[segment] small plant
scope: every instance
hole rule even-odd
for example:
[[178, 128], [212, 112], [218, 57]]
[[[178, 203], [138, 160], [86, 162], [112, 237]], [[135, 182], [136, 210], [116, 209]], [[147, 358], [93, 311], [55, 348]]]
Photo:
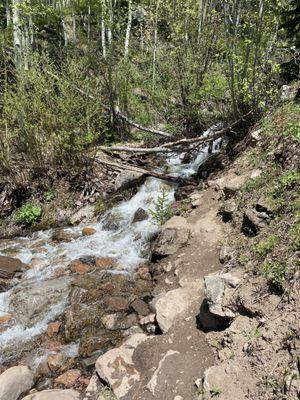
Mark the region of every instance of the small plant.
[[263, 274], [267, 280], [271, 291], [278, 292], [282, 292], [283, 286], [284, 280], [285, 282], [285, 277], [286, 271], [285, 266], [278, 262], [264, 262], [262, 270]]
[[107, 209], [108, 208], [101, 196], [96, 202], [94, 207], [94, 211], [95, 215], [100, 215], [104, 213]]
[[298, 172], [293, 170], [289, 170], [291, 171], [288, 171], [280, 177], [279, 184], [281, 189], [290, 189], [294, 187], [297, 182], [299, 182], [300, 178], [300, 176]]
[[210, 393], [212, 397], [217, 396], [221, 394], [221, 390], [218, 388], [214, 386], [211, 388], [210, 389]]
[[40, 206], [32, 204], [33, 203], [29, 203], [24, 205], [19, 209], [17, 216], [17, 222], [20, 223], [24, 223], [24, 224], [29, 226], [38, 221], [40, 218], [42, 214], [42, 209]]
[[53, 188], [51, 188], [47, 190], [44, 194], [44, 200], [47, 202], [51, 202], [55, 197], [55, 192]]
[[279, 239], [277, 235], [270, 235], [265, 241], [261, 241], [256, 247], [256, 250], [260, 257], [265, 258], [268, 254], [272, 252], [274, 248], [279, 241]]
[[149, 210], [152, 217], [159, 225], [162, 225], [169, 219], [173, 216], [173, 211], [169, 202], [168, 196], [169, 192], [165, 189], [162, 189], [162, 190], [157, 199], [154, 210]]

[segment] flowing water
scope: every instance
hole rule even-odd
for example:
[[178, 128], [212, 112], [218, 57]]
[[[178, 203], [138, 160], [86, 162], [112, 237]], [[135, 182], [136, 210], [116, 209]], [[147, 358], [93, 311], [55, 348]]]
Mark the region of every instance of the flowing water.
[[[71, 242], [56, 243], [51, 240], [52, 230], [38, 232], [28, 237], [0, 241], [0, 254], [15, 257], [28, 264], [35, 261], [35, 267], [25, 272], [20, 280], [16, 280], [16, 285], [11, 289], [0, 294], [0, 317], [11, 313], [16, 320], [16, 324], [0, 333], [0, 363], [4, 361], [3, 351], [7, 348], [12, 346], [21, 348], [23, 344], [45, 331], [49, 322], [62, 313], [67, 305], [71, 276], [55, 277], [57, 268], [66, 268], [72, 260], [87, 256], [108, 257], [117, 260], [117, 265], [111, 273], [130, 274], [142, 262], [149, 257], [149, 250], [151, 238], [158, 231], [158, 227], [151, 217], [143, 221], [132, 223], [135, 212], [140, 208], [148, 211], [153, 208], [158, 197], [163, 187], [168, 187], [168, 198], [170, 202], [174, 201], [176, 186], [167, 184], [159, 179], [148, 178], [140, 188], [135, 196], [115, 207], [104, 215], [100, 222], [87, 225], [96, 229], [96, 233], [91, 236], [81, 236], [82, 226], [64, 229], [75, 237]], [[166, 161], [169, 173], [186, 178], [196, 173], [199, 167], [209, 156], [208, 148], [204, 148], [195, 156], [193, 161], [188, 164], [182, 164], [183, 154], [178, 155], [170, 154]], [[105, 225], [109, 218], [117, 221], [117, 228], [109, 231]], [[217, 140], [213, 147], [213, 152], [217, 151], [221, 142]], [[204, 135], [208, 136], [212, 130], [208, 130]]]

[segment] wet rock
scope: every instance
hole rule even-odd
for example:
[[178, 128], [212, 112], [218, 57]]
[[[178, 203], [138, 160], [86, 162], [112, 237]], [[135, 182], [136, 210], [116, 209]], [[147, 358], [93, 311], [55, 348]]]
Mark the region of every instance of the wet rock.
[[74, 273], [76, 273], [80, 275], [83, 275], [89, 272], [90, 272], [91, 268], [89, 265], [84, 263], [79, 260], [76, 260], [72, 262], [69, 267], [70, 267], [70, 270]]
[[12, 315], [10, 314], [5, 314], [7, 315], [0, 316], [0, 332], [2, 328], [11, 326], [12, 324], [13, 326], [14, 320], [14, 319]]
[[22, 263], [18, 258], [14, 258], [0, 255], [0, 278], [5, 279], [10, 279], [14, 277], [14, 276], [17, 272], [21, 272], [27, 269], [28, 268], [26, 264]]
[[61, 323], [58, 321], [57, 321], [49, 324], [47, 330], [47, 335], [50, 337], [52, 337], [58, 334], [61, 326]]
[[82, 235], [85, 236], [91, 236], [95, 234], [97, 232], [96, 229], [90, 227], [86, 227], [82, 229]]
[[121, 228], [123, 221], [123, 215], [119, 212], [115, 210], [111, 210], [106, 216], [105, 219], [102, 223], [104, 229], [106, 230], [115, 231]]
[[55, 390], [47, 390], [36, 393], [31, 394], [25, 397], [23, 400], [79, 400], [81, 395], [77, 392], [73, 390], [68, 389], [66, 390], [58, 390], [53, 389]]
[[134, 215], [132, 222], [133, 223], [139, 222], [147, 219], [149, 215], [148, 215], [147, 211], [142, 208], [138, 208]]
[[142, 316], [146, 316], [150, 313], [150, 309], [147, 303], [140, 299], [135, 299], [130, 305], [130, 306], [138, 315]]
[[71, 225], [77, 225], [81, 223], [82, 222], [87, 221], [85, 222], [92, 221], [94, 218], [94, 206], [90, 205], [88, 205], [83, 207], [75, 213], [69, 218], [69, 221]]
[[117, 398], [121, 399], [125, 397], [133, 387], [136, 384], [138, 384], [141, 378], [139, 371], [137, 369], [133, 359], [136, 348], [142, 343], [150, 339], [144, 334], [136, 334], [131, 337], [123, 344], [118, 348], [112, 349], [100, 357], [98, 359], [96, 363], [96, 370], [100, 377], [102, 379], [109, 384]]
[[262, 229], [267, 225], [267, 221], [269, 217], [267, 213], [261, 212], [256, 211], [258, 210], [252, 209], [247, 209], [245, 213], [244, 214], [242, 228], [243, 233], [247, 236], [254, 236]]
[[67, 298], [69, 290], [70, 277], [63, 277], [45, 281], [37, 282], [29, 282], [13, 290], [10, 297], [10, 308], [12, 313], [19, 322], [26, 326], [32, 326], [43, 318], [48, 313], [50, 308]]
[[79, 355], [82, 357], [90, 357], [94, 352], [99, 350], [106, 351], [114, 347], [120, 341], [121, 337], [118, 331], [111, 331], [107, 332], [107, 330], [99, 328], [92, 327], [88, 327], [82, 331], [82, 335], [80, 340], [79, 351]]
[[115, 181], [115, 191], [131, 188], [138, 185], [142, 183], [144, 176], [144, 174], [137, 172], [125, 170], [121, 172], [120, 172]]
[[98, 269], [103, 270], [110, 269], [114, 267], [115, 267], [116, 263], [114, 259], [106, 257], [107, 258], [97, 258], [95, 261], [95, 265]]
[[153, 252], [153, 258], [155, 259], [164, 257], [170, 255], [174, 254], [183, 246], [187, 243], [190, 235], [190, 230], [187, 222], [185, 218], [177, 216], [170, 219], [166, 224], [164, 224], [158, 237], [154, 245]]
[[66, 388], [70, 388], [73, 387], [81, 376], [81, 371], [77, 369], [72, 369], [68, 371], [59, 376], [54, 380], [55, 384], [62, 385], [66, 387]]
[[74, 235], [70, 232], [66, 231], [62, 229], [58, 229], [53, 232], [52, 237], [51, 236], [52, 241], [60, 243], [61, 242], [70, 242], [74, 239]]
[[33, 379], [33, 374], [27, 366], [17, 366], [10, 368], [3, 372], [0, 376], [0, 400], [17, 400], [20, 395], [28, 391], [32, 388], [34, 384]]
[[168, 332], [179, 316], [187, 312], [194, 302], [199, 301], [200, 297], [199, 291], [194, 290], [190, 288], [179, 288], [160, 295], [152, 300], [151, 306], [156, 313], [156, 319], [162, 332], [164, 333]]

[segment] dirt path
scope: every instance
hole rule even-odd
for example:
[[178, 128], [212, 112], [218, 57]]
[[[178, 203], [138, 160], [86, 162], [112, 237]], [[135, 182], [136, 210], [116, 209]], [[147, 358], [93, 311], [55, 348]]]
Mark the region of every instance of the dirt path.
[[141, 378], [139, 385], [139, 389], [135, 388], [126, 398], [134, 400], [178, 400], [182, 399], [186, 400], [195, 399], [197, 395], [196, 380], [203, 375], [204, 370], [214, 362], [213, 354], [206, 341], [205, 334], [198, 329], [196, 317], [199, 313], [200, 306], [204, 298], [203, 281], [204, 276], [220, 269], [219, 256], [219, 250], [225, 227], [217, 215], [219, 205], [216, 193], [211, 188], [199, 193], [198, 206], [191, 212], [187, 219], [191, 231], [191, 235], [188, 245], [175, 254], [164, 259], [159, 263], [170, 270], [161, 277], [156, 288], [157, 293], [170, 291], [178, 287], [191, 288], [196, 287], [200, 289], [192, 305], [178, 318], [169, 331], [165, 334], [157, 336], [139, 346], [134, 354], [135, 365], [140, 372]]

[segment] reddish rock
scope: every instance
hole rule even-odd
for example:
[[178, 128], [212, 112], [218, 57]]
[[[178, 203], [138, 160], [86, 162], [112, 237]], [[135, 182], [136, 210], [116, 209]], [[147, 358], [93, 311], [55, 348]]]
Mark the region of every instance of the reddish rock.
[[64, 229], [57, 229], [52, 235], [52, 241], [57, 242], [71, 242], [73, 238], [72, 234], [63, 230]]
[[57, 322], [53, 322], [49, 324], [47, 329], [47, 333], [49, 337], [52, 337], [58, 334], [59, 330], [60, 330], [61, 324], [60, 322], [56, 321]]
[[95, 234], [97, 232], [96, 229], [90, 227], [86, 227], [82, 229], [82, 235], [86, 236], [90, 236]]
[[137, 272], [139, 277], [144, 280], [151, 280], [151, 276], [149, 270], [149, 268], [147, 267], [140, 267]]
[[111, 258], [97, 258], [95, 262], [97, 268], [104, 270], [109, 269], [115, 266], [115, 261]]
[[70, 370], [61, 375], [57, 377], [54, 381], [57, 385], [63, 385], [68, 388], [70, 388], [75, 385], [78, 380], [81, 376], [81, 371], [78, 369], [70, 369]]
[[114, 296], [116, 297], [109, 297], [106, 299], [105, 300], [105, 304], [111, 309], [118, 311], [126, 310], [128, 306], [128, 300], [125, 299], [125, 298], [118, 296]]
[[69, 271], [68, 271], [62, 267], [57, 267], [59, 268], [56, 268], [53, 275], [57, 278], [65, 275], [69, 273]]
[[7, 314], [3, 316], [0, 316], [0, 326], [5, 325], [11, 325], [14, 320], [12, 315], [11, 314]]
[[74, 358], [68, 357], [64, 354], [60, 353], [52, 355], [49, 355], [47, 360], [47, 364], [50, 370], [54, 372], [64, 372], [70, 369], [74, 364]]
[[51, 351], [56, 351], [61, 350], [59, 349], [63, 346], [62, 345], [60, 342], [56, 340], [52, 340], [47, 343], [47, 348]]
[[72, 369], [68, 371], [57, 377], [54, 382], [58, 385], [62, 385], [68, 388], [70, 388], [74, 386], [81, 376], [81, 371], [77, 369]]
[[73, 261], [70, 265], [70, 268], [72, 272], [77, 273], [81, 275], [88, 273], [91, 269], [89, 265], [81, 262], [79, 260], [75, 260], [77, 261]]

